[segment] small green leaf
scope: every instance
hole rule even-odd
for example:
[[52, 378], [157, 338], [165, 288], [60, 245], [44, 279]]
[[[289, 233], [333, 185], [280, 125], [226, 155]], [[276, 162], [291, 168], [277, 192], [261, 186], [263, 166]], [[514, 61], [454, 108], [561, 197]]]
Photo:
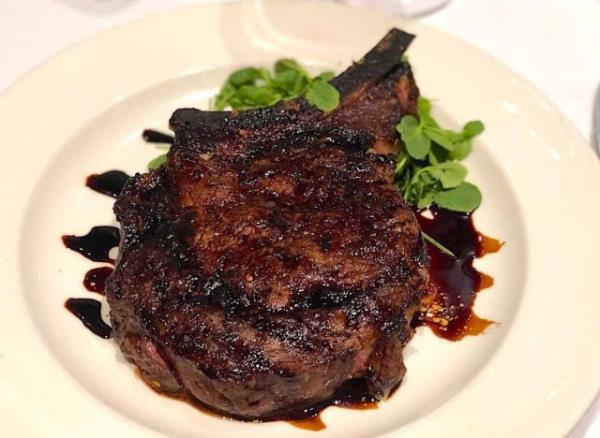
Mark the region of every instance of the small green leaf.
[[303, 76], [292, 70], [287, 70], [276, 73], [272, 81], [272, 86], [284, 96], [288, 98], [291, 97], [296, 97], [302, 94], [308, 83], [308, 80]]
[[482, 122], [477, 120], [475, 121], [471, 121], [466, 124], [463, 128], [462, 134], [464, 138], [469, 139], [470, 139], [478, 135], [484, 131], [484, 126]]
[[325, 112], [329, 112], [335, 109], [339, 105], [340, 97], [338, 90], [329, 83], [322, 80], [315, 80], [309, 84], [305, 96], [308, 102]]
[[454, 149], [455, 145], [451, 138], [446, 131], [436, 127], [430, 126], [424, 126], [423, 131], [429, 138], [442, 147], [450, 152]]
[[167, 160], [167, 154], [163, 154], [155, 158], [148, 163], [147, 167], [149, 170], [153, 170], [158, 168], [162, 166]]
[[417, 100], [418, 113], [420, 117], [425, 116], [429, 116], [430, 114], [431, 109], [432, 105], [430, 100], [422, 96], [419, 96]]
[[463, 165], [457, 162], [453, 161], [447, 161], [437, 165], [436, 167], [439, 171], [439, 178], [441, 182], [444, 189], [454, 188], [462, 184], [467, 175], [467, 168]]
[[238, 89], [238, 96], [243, 104], [244, 104], [248, 107], [255, 107], [266, 106], [276, 102], [278, 100], [276, 95], [271, 89], [264, 87], [260, 87], [248, 85], [244, 85]]
[[470, 153], [472, 149], [471, 140], [464, 140], [456, 143], [454, 149], [450, 153], [450, 158], [457, 160], [462, 160], [467, 157]]
[[471, 212], [480, 206], [482, 199], [481, 191], [474, 185], [465, 181], [462, 184], [455, 188], [438, 192], [434, 196], [434, 201], [438, 206], [449, 210], [461, 212]]
[[441, 147], [435, 143], [432, 143], [430, 151], [428, 155], [428, 158], [431, 163], [435, 165], [449, 160], [450, 158], [450, 152], [445, 149]]
[[230, 99], [235, 95], [236, 91], [235, 87], [228, 82], [227, 81], [222, 88], [217, 96], [213, 105], [212, 109], [219, 111], [221, 111], [226, 108], [229, 103]]
[[433, 203], [434, 195], [435, 192], [431, 191], [428, 191], [421, 195], [417, 202], [417, 209], [424, 209], [428, 207]]
[[233, 87], [237, 88], [243, 85], [253, 84], [257, 79], [261, 78], [261, 72], [259, 69], [252, 67], [248, 67], [237, 70], [230, 75], [228, 81]]
[[298, 74], [303, 77], [307, 80], [310, 80], [310, 76], [306, 69], [302, 66], [294, 59], [280, 59], [275, 63], [274, 68], [275, 73], [281, 73], [287, 71], [292, 71]]
[[441, 174], [437, 166], [429, 166], [424, 168], [419, 171], [418, 176], [423, 185], [433, 185], [440, 178]]
[[242, 101], [237, 94], [229, 98], [228, 105], [232, 107], [231, 108], [235, 110], [239, 110], [243, 108], [245, 105]]
[[267, 84], [272, 80], [272, 76], [270, 71], [266, 68], [262, 67], [258, 69], [259, 73], [259, 79], [261, 79], [266, 84]]
[[400, 123], [397, 127], [402, 139], [406, 146], [406, 149], [410, 156], [418, 160], [420, 160], [426, 157], [431, 147], [431, 141], [422, 131], [422, 126], [415, 116], [407, 115], [402, 118]]
[[442, 171], [435, 166], [419, 167], [412, 164], [412, 176], [403, 186], [403, 193], [406, 200], [420, 209], [428, 207], [433, 201], [433, 196], [440, 188], [439, 178]]
[[401, 120], [396, 129], [400, 134], [404, 134], [411, 135], [418, 129], [420, 129], [420, 125], [418, 120], [415, 116], [411, 115], [405, 115]]
[[335, 73], [331, 71], [326, 71], [321, 73], [314, 78], [316, 80], [322, 80], [326, 82], [328, 82], [332, 80], [335, 76]]
[[432, 106], [430, 100], [422, 96], [417, 99], [417, 104], [418, 114], [420, 121], [423, 126], [438, 127], [437, 122], [432, 118], [430, 114]]

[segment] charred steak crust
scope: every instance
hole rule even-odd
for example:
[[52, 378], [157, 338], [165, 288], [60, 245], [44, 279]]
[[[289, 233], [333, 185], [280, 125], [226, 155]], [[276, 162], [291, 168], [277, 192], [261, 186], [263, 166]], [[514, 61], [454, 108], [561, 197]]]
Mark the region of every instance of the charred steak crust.
[[414, 113], [418, 92], [409, 65], [399, 59], [413, 37], [394, 28], [372, 51], [333, 81], [341, 93], [341, 105], [328, 115], [299, 99], [272, 107], [243, 112], [209, 112], [192, 109], [176, 110], [170, 122], [176, 138], [165, 166], [130, 179], [114, 207], [123, 231], [117, 267], [108, 281], [107, 292], [115, 338], [124, 354], [138, 365], [146, 379], [163, 391], [188, 393], [215, 410], [243, 419], [268, 419], [284, 417], [328, 398], [348, 379], [364, 378], [373, 394], [382, 399], [401, 381], [405, 371], [401, 352], [413, 333], [409, 322], [423, 295], [427, 262], [417, 221], [393, 183], [394, 169], [393, 148], [395, 137], [393, 127], [405, 113]]

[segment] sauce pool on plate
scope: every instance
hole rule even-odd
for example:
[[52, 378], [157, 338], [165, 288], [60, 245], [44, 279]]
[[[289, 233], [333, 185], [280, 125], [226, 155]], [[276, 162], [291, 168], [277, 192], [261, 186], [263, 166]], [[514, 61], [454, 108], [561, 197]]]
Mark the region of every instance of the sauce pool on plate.
[[476, 230], [471, 213], [461, 213], [435, 208], [430, 210], [431, 216], [421, 212], [417, 213], [417, 218], [423, 231], [452, 252], [454, 256], [445, 253], [430, 243], [427, 243], [428, 256], [430, 260], [428, 294], [424, 300], [420, 311], [413, 321], [413, 325], [428, 325], [436, 335], [449, 340], [456, 341], [468, 335], [478, 335], [494, 322], [477, 316], [472, 309], [478, 292], [493, 285], [493, 278], [478, 271], [473, 265], [475, 259], [497, 251], [502, 247], [502, 242], [485, 236]]

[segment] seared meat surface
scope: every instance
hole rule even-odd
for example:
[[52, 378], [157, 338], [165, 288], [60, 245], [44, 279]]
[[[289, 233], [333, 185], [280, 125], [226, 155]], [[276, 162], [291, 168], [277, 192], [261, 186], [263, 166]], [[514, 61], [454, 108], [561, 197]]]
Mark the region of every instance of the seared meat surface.
[[400, 58], [413, 36], [394, 29], [364, 58], [332, 81], [342, 96], [339, 108], [326, 114], [299, 99], [272, 107], [242, 112], [210, 112], [191, 109], [176, 110], [170, 122], [176, 138], [163, 168], [131, 178], [114, 207], [122, 228], [122, 239], [117, 266], [106, 287], [114, 335], [123, 353], [138, 365], [146, 379], [162, 391], [187, 393], [219, 412], [243, 419], [284, 418], [331, 397], [335, 390], [350, 379], [365, 379], [371, 394], [383, 399], [401, 380], [405, 371], [401, 352], [413, 333], [409, 323], [422, 298], [427, 264], [420, 230], [412, 212], [393, 183], [395, 126], [404, 114], [414, 113], [418, 94], [409, 65]]

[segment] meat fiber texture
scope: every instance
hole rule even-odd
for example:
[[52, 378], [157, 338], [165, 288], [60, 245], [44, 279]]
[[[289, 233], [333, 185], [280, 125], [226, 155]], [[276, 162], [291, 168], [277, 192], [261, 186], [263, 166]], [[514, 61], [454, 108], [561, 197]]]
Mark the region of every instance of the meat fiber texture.
[[404, 114], [415, 114], [418, 92], [408, 63], [400, 58], [414, 36], [394, 28], [361, 60], [331, 81], [341, 94], [340, 107], [327, 114], [300, 98], [270, 107], [241, 112], [213, 112], [190, 109], [178, 109], [169, 121], [176, 137], [164, 167], [131, 178], [116, 203], [115, 212], [123, 230], [116, 270], [108, 280], [107, 295], [114, 335], [123, 353], [138, 366], [146, 380], [161, 391], [190, 395], [212, 409], [235, 418], [256, 419], [292, 418], [307, 408], [330, 398], [338, 388], [351, 379], [362, 379], [371, 395], [384, 399], [405, 375], [402, 350], [413, 334], [410, 321], [423, 296], [428, 264], [417, 220], [394, 183], [394, 128]]

